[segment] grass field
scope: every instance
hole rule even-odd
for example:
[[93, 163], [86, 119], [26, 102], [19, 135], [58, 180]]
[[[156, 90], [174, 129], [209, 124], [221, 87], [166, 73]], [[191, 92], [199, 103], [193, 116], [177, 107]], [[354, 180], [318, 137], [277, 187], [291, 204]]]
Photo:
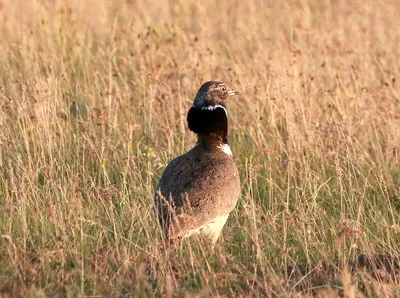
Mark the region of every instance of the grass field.
[[[333, 297], [400, 297], [400, 270], [397, 263], [383, 269], [374, 259], [394, 260], [400, 255], [400, 6], [398, 1], [352, 1], [314, 0], [292, 1], [168, 1], [90, 0], [84, 1], [0, 0], [0, 297], [21, 296], [41, 297], [122, 296], [206, 296]], [[188, 239], [179, 251], [167, 255], [161, 248], [160, 231], [153, 217], [152, 202], [156, 183], [169, 160], [191, 148], [197, 139], [186, 127], [186, 114], [200, 85], [206, 80], [220, 80], [236, 88], [241, 94], [229, 103], [230, 144], [241, 175], [242, 194], [236, 209], [231, 215], [213, 254], [197, 239]], [[87, 112], [76, 113], [85, 104]]]

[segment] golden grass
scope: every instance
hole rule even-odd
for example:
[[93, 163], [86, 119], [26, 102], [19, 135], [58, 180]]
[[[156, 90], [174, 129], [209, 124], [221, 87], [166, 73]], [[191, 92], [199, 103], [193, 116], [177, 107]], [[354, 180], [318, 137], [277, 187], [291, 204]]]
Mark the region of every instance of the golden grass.
[[[300, 296], [319, 295], [323, 297], [342, 295], [350, 297], [399, 295], [399, 272], [377, 274], [378, 269], [357, 270], [353, 268], [359, 255], [374, 256], [380, 254], [394, 258], [400, 256], [400, 20], [400, 9], [397, 1], [269, 1], [138, 1], [119, 0], [79, 1], [14, 0], [0, 2], [0, 105], [0, 296], [144, 296]], [[200, 85], [210, 79], [224, 81], [239, 90], [241, 95], [229, 103], [230, 143], [241, 174], [242, 196], [226, 227], [213, 255], [196, 239], [188, 240], [179, 252], [168, 256], [160, 247], [160, 232], [152, 214], [152, 199], [155, 185], [163, 169], [171, 158], [190, 149], [196, 138], [186, 127], [186, 113]], [[88, 105], [88, 115], [73, 117], [68, 109], [73, 101]], [[298, 265], [307, 273], [289, 277], [286, 268]]]

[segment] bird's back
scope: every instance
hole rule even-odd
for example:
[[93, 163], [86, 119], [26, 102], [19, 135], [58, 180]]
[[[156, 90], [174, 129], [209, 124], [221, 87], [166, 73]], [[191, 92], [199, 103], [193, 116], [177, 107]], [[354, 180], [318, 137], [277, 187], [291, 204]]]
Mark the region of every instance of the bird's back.
[[231, 156], [219, 149], [210, 151], [204, 150], [201, 145], [197, 145], [189, 152], [176, 158], [170, 162], [160, 180], [155, 197], [155, 204], [157, 217], [166, 234], [169, 238], [184, 237], [190, 234], [197, 229], [206, 225], [219, 217], [225, 217], [225, 221], [229, 213], [235, 206], [240, 194], [240, 183], [238, 170]]

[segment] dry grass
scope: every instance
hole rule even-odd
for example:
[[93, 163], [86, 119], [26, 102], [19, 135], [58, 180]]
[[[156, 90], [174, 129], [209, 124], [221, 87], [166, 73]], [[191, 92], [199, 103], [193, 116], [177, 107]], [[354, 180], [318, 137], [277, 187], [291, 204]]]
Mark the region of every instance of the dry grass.
[[[0, 295], [47, 296], [182, 296], [186, 295], [213, 296], [345, 296], [350, 297], [375, 296], [399, 297], [400, 272], [367, 266], [363, 270], [353, 267], [359, 255], [396, 257], [400, 255], [400, 29], [398, 1], [288, 1], [171, 1], [81, 1], [1, 0], [0, 11], [0, 106]], [[241, 174], [242, 196], [226, 227], [213, 255], [195, 239], [186, 242], [181, 251], [167, 256], [160, 248], [160, 232], [152, 215], [152, 199], [155, 185], [164, 167], [172, 157], [189, 149], [196, 139], [186, 128], [186, 113], [200, 84], [209, 79], [221, 80], [236, 87], [242, 94], [229, 105], [231, 146]], [[76, 117], [70, 115], [69, 106], [74, 101], [88, 105], [88, 116]], [[286, 270], [291, 265], [305, 270]]]

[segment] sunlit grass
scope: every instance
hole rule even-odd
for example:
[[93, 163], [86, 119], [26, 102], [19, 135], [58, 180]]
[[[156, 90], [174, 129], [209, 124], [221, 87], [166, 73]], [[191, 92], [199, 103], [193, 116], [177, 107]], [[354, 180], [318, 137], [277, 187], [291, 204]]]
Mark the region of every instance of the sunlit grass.
[[[307, 1], [282, 4], [262, 1], [185, 1], [148, 3], [144, 1], [31, 1], [0, 1], [1, 44], [0, 58], [0, 294], [31, 296], [151, 295], [160, 296], [271, 296], [306, 295], [389, 296], [399, 295], [399, 274], [391, 272], [379, 277], [374, 270], [352, 270], [360, 255], [398, 257], [400, 253], [400, 55], [399, 6], [394, 2], [363, 2]], [[241, 175], [242, 194], [237, 207], [232, 213], [213, 254], [197, 238], [185, 241], [181, 249], [169, 255], [163, 250], [159, 230], [153, 216], [152, 201], [156, 183], [169, 160], [193, 147], [195, 136], [186, 128], [186, 113], [200, 85], [210, 79], [223, 81], [240, 91], [240, 95], [229, 103], [230, 144]], [[308, 268], [306, 276], [288, 278], [287, 268], [297, 265]], [[87, 113], [78, 107], [87, 107]]]

